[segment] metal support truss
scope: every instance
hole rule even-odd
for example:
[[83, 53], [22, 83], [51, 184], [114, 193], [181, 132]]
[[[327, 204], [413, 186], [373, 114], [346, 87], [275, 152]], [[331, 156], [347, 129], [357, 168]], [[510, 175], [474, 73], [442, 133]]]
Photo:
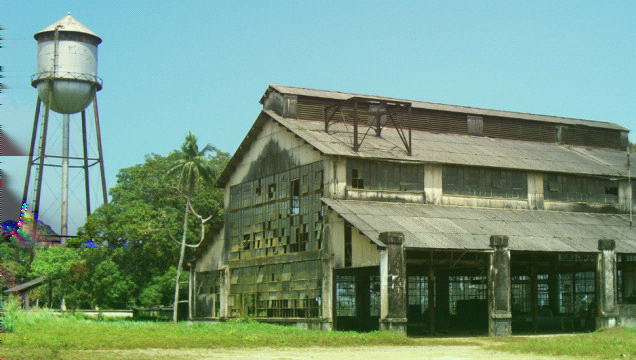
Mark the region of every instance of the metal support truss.
[[[370, 130], [373, 129], [377, 137], [381, 137], [382, 130], [388, 125], [396, 130], [403, 144], [408, 155], [412, 155], [412, 140], [410, 123], [411, 111], [411, 103], [402, 101], [371, 99], [359, 97], [353, 97], [337, 103], [324, 106], [324, 118], [325, 132], [329, 132], [329, 127], [333, 124], [340, 121], [346, 126], [349, 121], [353, 125], [352, 138], [351, 138], [353, 150], [357, 152], [366, 138]], [[360, 139], [360, 126], [367, 129]], [[347, 112], [351, 120], [347, 121], [344, 112]], [[366, 119], [360, 115], [368, 115]], [[338, 119], [337, 113], [340, 113], [340, 119]]]

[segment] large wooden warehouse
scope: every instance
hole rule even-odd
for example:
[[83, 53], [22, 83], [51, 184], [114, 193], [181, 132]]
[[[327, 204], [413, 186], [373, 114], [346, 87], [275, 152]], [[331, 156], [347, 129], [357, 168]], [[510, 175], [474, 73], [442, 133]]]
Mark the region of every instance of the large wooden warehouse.
[[218, 186], [225, 189], [225, 223], [198, 251], [190, 270], [190, 319], [224, 319], [245, 316], [307, 328], [357, 330], [391, 329], [412, 334], [457, 331], [488, 332], [492, 335], [507, 335], [512, 332], [577, 331], [620, 324], [636, 326], [636, 227], [631, 227], [630, 214], [634, 196], [628, 168], [628, 130], [612, 123], [457, 106], [283, 86], [270, 85], [260, 101], [264, 107], [218, 181]]

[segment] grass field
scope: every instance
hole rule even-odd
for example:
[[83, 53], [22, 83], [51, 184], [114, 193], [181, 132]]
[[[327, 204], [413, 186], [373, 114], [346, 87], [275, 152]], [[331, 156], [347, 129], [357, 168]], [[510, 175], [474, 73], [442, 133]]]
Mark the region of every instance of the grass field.
[[527, 337], [510, 337], [497, 339], [487, 348], [496, 349], [504, 349], [511, 352], [524, 353], [532, 353], [556, 356], [571, 356], [579, 358], [606, 359], [636, 359], [636, 329], [622, 328], [621, 327], [597, 331], [592, 333], [571, 335]]
[[475, 345], [499, 351], [553, 355], [565, 355], [577, 358], [614, 359], [636, 359], [636, 330], [619, 328], [588, 334], [542, 337], [472, 338], [467, 339], [439, 338], [410, 338], [391, 332], [374, 332], [368, 333], [311, 331], [247, 321], [234, 321], [223, 323], [177, 323], [123, 320], [96, 320], [68, 314], [59, 314], [48, 311], [14, 312], [8, 319], [12, 325], [12, 332], [0, 334], [3, 344], [0, 348], [0, 359], [83, 359], [82, 350], [178, 349], [250, 348], [264, 347], [279, 348], [382, 346], [432, 346]]
[[47, 311], [33, 311], [28, 313], [20, 312], [15, 316], [13, 332], [0, 334], [2, 340], [1, 359], [50, 359], [58, 357], [61, 350], [95, 350], [156, 348], [161, 349], [208, 348], [298, 347], [318, 346], [333, 347], [341, 346], [386, 345], [415, 345], [415, 340], [390, 332], [377, 332], [369, 333], [306, 331], [299, 329], [246, 321], [236, 321], [221, 323], [178, 323], [123, 320], [95, 320], [68, 314], [59, 314]]

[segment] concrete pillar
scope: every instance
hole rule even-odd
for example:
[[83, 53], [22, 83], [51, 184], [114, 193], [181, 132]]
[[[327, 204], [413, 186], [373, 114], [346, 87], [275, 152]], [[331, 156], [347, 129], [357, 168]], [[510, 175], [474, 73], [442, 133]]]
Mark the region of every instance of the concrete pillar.
[[325, 169], [325, 179], [327, 179], [326, 186], [327, 192], [331, 198], [338, 199], [346, 199], [346, 186], [347, 172], [346, 159], [339, 157], [329, 157], [325, 159], [324, 171]]
[[529, 209], [534, 210], [539, 210], [544, 208], [544, 194], [543, 173], [536, 173], [530, 172], [527, 174], [528, 194], [528, 205]]
[[220, 303], [219, 312], [219, 318], [226, 319], [230, 317], [229, 308], [229, 303], [228, 299], [230, 294], [230, 270], [227, 265], [220, 270], [219, 275], [219, 282], [220, 294], [219, 298]]
[[617, 304], [616, 257], [615, 249], [616, 245], [614, 240], [610, 239], [600, 239], [598, 242], [598, 249], [602, 252], [598, 255], [597, 268], [597, 280], [596, 284], [597, 290], [596, 302], [597, 306], [596, 321], [597, 329], [615, 327], [619, 313]]
[[511, 335], [511, 321], [512, 317], [511, 310], [511, 286], [510, 259], [509, 240], [507, 236], [495, 235], [490, 237], [490, 245], [494, 250], [490, 256], [489, 287], [489, 332], [490, 336], [507, 336]]
[[440, 205], [441, 203], [443, 193], [442, 184], [442, 166], [440, 165], [428, 164], [424, 166], [424, 188], [426, 203], [431, 204]]
[[333, 255], [327, 258], [322, 260], [322, 295], [321, 302], [323, 323], [322, 324], [322, 330], [329, 331], [334, 329], [333, 312], [333, 300], [335, 296], [333, 289], [334, 289], [334, 275], [333, 271], [334, 267], [334, 260]]
[[403, 245], [404, 237], [403, 233], [397, 232], [384, 232], [379, 235], [379, 240], [385, 244], [386, 248], [381, 251], [380, 258], [381, 294], [381, 303], [380, 330], [391, 330], [406, 334], [407, 319], [406, 294], [406, 274], [405, 255]]

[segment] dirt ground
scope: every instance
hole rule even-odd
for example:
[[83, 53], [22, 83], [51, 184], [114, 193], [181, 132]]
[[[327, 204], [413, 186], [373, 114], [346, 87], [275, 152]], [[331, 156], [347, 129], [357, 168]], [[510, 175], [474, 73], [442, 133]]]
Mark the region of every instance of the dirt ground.
[[453, 346], [440, 345], [440, 346], [361, 347], [349, 348], [329, 348], [277, 349], [266, 348], [252, 349], [154, 349], [132, 350], [96, 351], [82, 351], [83, 358], [88, 359], [96, 358], [101, 359], [194, 359], [198, 360], [219, 359], [229, 359], [238, 360], [245, 359], [268, 360], [350, 360], [387, 359], [410, 360], [420, 359], [453, 360], [547, 360], [555, 359], [564, 360], [575, 360], [575, 358], [561, 357], [549, 357], [530, 354], [514, 354], [489, 350], [485, 350], [478, 346], [463, 345]]

